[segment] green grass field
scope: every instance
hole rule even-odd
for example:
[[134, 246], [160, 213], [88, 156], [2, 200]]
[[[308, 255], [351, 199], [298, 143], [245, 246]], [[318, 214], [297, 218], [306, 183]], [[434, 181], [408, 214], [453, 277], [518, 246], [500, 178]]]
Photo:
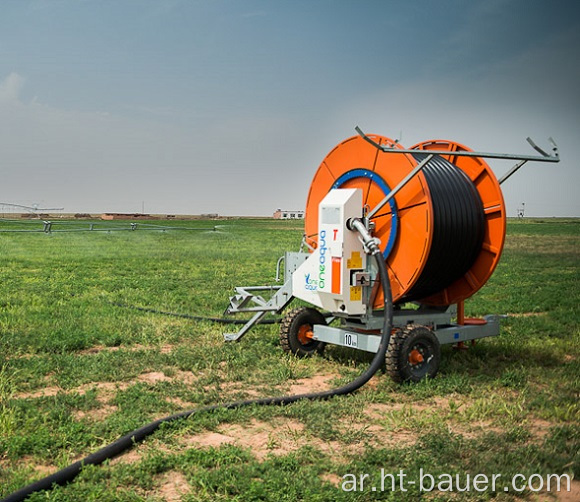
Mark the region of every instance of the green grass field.
[[[32, 496], [31, 500], [168, 500], [213, 501], [217, 500], [320, 501], [351, 500], [516, 500], [555, 500], [557, 494], [497, 491], [420, 494], [416, 486], [405, 491], [345, 492], [340, 488], [344, 475], [405, 471], [409, 480], [418, 480], [420, 469], [433, 474], [501, 474], [506, 481], [516, 474], [564, 474], [580, 477], [580, 435], [579, 416], [580, 370], [579, 296], [580, 220], [529, 220], [510, 222], [502, 261], [488, 284], [465, 305], [468, 315], [507, 314], [500, 337], [484, 340], [465, 352], [443, 347], [441, 371], [435, 379], [414, 385], [396, 385], [381, 373], [356, 394], [320, 402], [302, 402], [285, 407], [257, 407], [208, 413], [167, 425], [127, 453], [100, 466], [88, 466], [72, 484]], [[218, 232], [210, 231], [215, 222], [194, 222], [209, 231], [30, 234], [0, 234], [1, 271], [0, 319], [0, 497], [92, 453], [126, 433], [154, 419], [199, 406], [248, 398], [320, 390], [346, 383], [365, 370], [371, 356], [338, 348], [328, 348], [322, 357], [299, 359], [284, 354], [278, 343], [277, 326], [259, 326], [238, 343], [224, 344], [222, 334], [230, 327], [118, 307], [115, 302], [188, 314], [221, 316], [235, 285], [272, 284], [276, 259], [286, 250], [297, 250], [301, 239], [301, 223], [264, 220], [231, 220]]]

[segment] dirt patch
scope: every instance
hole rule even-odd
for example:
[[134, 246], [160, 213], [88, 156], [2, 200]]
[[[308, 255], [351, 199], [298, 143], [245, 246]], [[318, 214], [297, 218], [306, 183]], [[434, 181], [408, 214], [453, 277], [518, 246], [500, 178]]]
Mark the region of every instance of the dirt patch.
[[132, 384], [128, 382], [97, 382], [93, 383], [85, 384], [71, 390], [71, 392], [76, 392], [80, 395], [83, 395], [92, 389], [96, 390], [101, 401], [110, 401], [115, 397], [117, 392], [128, 388]]
[[328, 375], [318, 375], [311, 377], [299, 379], [290, 384], [289, 395], [308, 393], [318, 392], [330, 389], [331, 387], [329, 382], [337, 377], [337, 375], [332, 374]]
[[37, 474], [44, 477], [52, 474], [58, 471], [58, 467], [51, 464], [47, 464], [39, 463], [39, 460], [36, 459], [29, 455], [25, 455], [18, 460], [18, 466], [24, 466], [31, 467]]
[[206, 432], [186, 439], [185, 444], [189, 446], [190, 445], [197, 445], [203, 447], [212, 447], [217, 448], [224, 444], [231, 444], [235, 443], [236, 439], [231, 436], [215, 432]]
[[101, 421], [103, 420], [116, 411], [117, 411], [118, 407], [114, 405], [103, 405], [102, 407], [93, 409], [87, 411], [79, 410], [73, 413], [74, 418], [78, 420], [84, 419], [88, 419], [91, 421]]
[[170, 455], [174, 454], [174, 450], [163, 440], [149, 437], [143, 442], [139, 443], [112, 459], [109, 463], [113, 466], [117, 464], [133, 464], [139, 462], [148, 456], [162, 454]]
[[125, 390], [136, 383], [140, 382], [150, 385], [154, 385], [159, 382], [168, 382], [179, 381], [189, 385], [195, 383], [198, 377], [191, 372], [183, 371], [176, 371], [172, 377], [167, 376], [162, 372], [151, 372], [143, 373], [133, 380], [116, 382], [97, 382], [85, 384], [72, 389], [65, 390], [58, 386], [48, 385], [40, 389], [34, 391], [15, 394], [15, 399], [24, 399], [46, 397], [51, 397], [56, 395], [60, 392], [69, 393], [75, 392], [82, 395], [91, 390], [96, 389], [102, 399], [109, 400], [113, 398], [119, 390]]
[[65, 390], [58, 386], [47, 386], [35, 391], [19, 393], [14, 396], [17, 399], [24, 399], [46, 397], [51, 397], [56, 395], [60, 392], [67, 393], [77, 392], [79, 395], [83, 395], [90, 390], [95, 389], [100, 393], [106, 394], [110, 394], [114, 391], [126, 389], [130, 384], [127, 382], [96, 382], [94, 383], [85, 384], [73, 389]]
[[398, 448], [415, 445], [417, 441], [417, 433], [412, 431], [402, 430], [394, 432], [383, 432], [380, 437], [375, 437], [374, 440], [375, 446], [385, 445]]
[[193, 407], [194, 403], [183, 401], [181, 398], [177, 397], [169, 397], [165, 398], [166, 402], [174, 404], [181, 409], [188, 409]]
[[234, 437], [237, 444], [243, 447], [251, 448], [253, 452], [259, 460], [262, 460], [267, 454], [271, 452], [277, 455], [284, 455], [296, 450], [300, 447], [302, 436], [300, 433], [304, 430], [304, 426], [299, 422], [291, 420], [286, 420], [274, 427], [268, 423], [253, 420], [248, 428], [237, 424], [224, 426], [224, 433], [228, 436]]
[[63, 388], [56, 386], [48, 386], [43, 388], [36, 391], [19, 393], [15, 394], [14, 397], [16, 399], [32, 399], [44, 397], [51, 397], [56, 395], [60, 392], [64, 392]]
[[[348, 455], [360, 454], [368, 442], [358, 441], [346, 445], [338, 441], [325, 441], [308, 433], [302, 423], [292, 419], [279, 418], [275, 424], [254, 420], [247, 424], [223, 424], [215, 431], [184, 437], [181, 442], [183, 446], [200, 448], [219, 447], [225, 444], [231, 444], [250, 449], [252, 454], [261, 462], [270, 454], [278, 456], [287, 454], [297, 450], [302, 447], [308, 445], [339, 458], [346, 459]], [[371, 434], [384, 432], [381, 427], [364, 425], [359, 425]]]
[[340, 487], [343, 480], [341, 477], [336, 474], [332, 473], [326, 473], [320, 476], [321, 480], [327, 482], [336, 487]]
[[384, 419], [388, 413], [396, 409], [396, 405], [400, 408], [400, 404], [396, 403], [391, 404], [373, 403], [368, 405], [364, 408], [364, 412], [365, 416], [372, 420]]
[[197, 383], [201, 375], [188, 371], [176, 370], [178, 371], [172, 372], [173, 377], [172, 375], [171, 379], [175, 382], [179, 382], [183, 383], [187, 385], [193, 385]]
[[137, 381], [142, 382], [149, 384], [154, 384], [161, 381], [172, 381], [172, 379], [168, 377], [162, 372], [151, 372], [142, 374], [137, 377]]
[[[115, 382], [94, 382], [81, 385], [75, 388], [65, 390], [57, 385], [48, 385], [52, 380], [52, 376], [48, 374], [45, 378], [47, 385], [40, 389], [28, 392], [22, 392], [14, 395], [14, 399], [31, 399], [54, 396], [61, 392], [69, 394], [75, 392], [82, 395], [93, 389], [99, 393], [100, 400], [109, 401], [114, 398], [117, 392], [128, 388], [137, 383], [144, 383], [148, 385], [154, 385], [160, 382], [178, 382], [190, 386], [197, 385], [200, 378], [204, 378], [204, 372], [194, 373], [190, 371], [170, 370], [168, 375], [160, 371], [156, 371], [143, 373], [131, 380]], [[248, 398], [261, 397], [261, 393], [258, 389], [248, 388], [244, 382], [226, 382], [219, 384], [220, 391], [242, 394]], [[318, 386], [318, 382], [324, 382], [324, 378], [316, 377], [312, 379], [305, 379], [297, 381], [297, 388], [305, 389]], [[207, 385], [202, 388], [208, 392], [215, 390], [216, 386]]]
[[454, 424], [448, 423], [448, 430], [454, 434], [458, 434], [469, 440], [477, 439], [483, 435], [492, 432], [497, 434], [501, 434], [505, 433], [505, 430], [499, 427], [492, 425], [492, 423], [488, 421], [483, 421], [473, 421], [468, 424]]
[[190, 447], [218, 447], [224, 444], [234, 444], [244, 448], [250, 448], [252, 452], [259, 460], [263, 460], [269, 453], [276, 455], [283, 455], [296, 450], [303, 445], [311, 442], [306, 440], [304, 433], [304, 425], [296, 420], [286, 419], [280, 419], [275, 426], [269, 423], [258, 421], [254, 419], [248, 425], [232, 424], [221, 425], [216, 432], [207, 432], [184, 438], [183, 445]]
[[183, 496], [187, 494], [190, 490], [190, 487], [184, 475], [178, 471], [171, 471], [164, 474], [159, 481], [159, 488], [157, 491], [157, 495], [161, 496], [164, 501], [173, 502], [181, 500]]
[[366, 391], [372, 390], [376, 390], [380, 387], [384, 385], [384, 383], [378, 375], [379, 374], [375, 374], [365, 385], [364, 387]]
[[566, 487], [564, 484], [564, 488], [559, 492], [551, 492], [556, 495], [556, 500], [560, 502], [576, 502], [580, 500], [580, 481], [572, 480], [570, 486], [570, 491], [566, 491]]
[[140, 448], [136, 448], [134, 447], [123, 453], [117, 456], [110, 461], [110, 465], [123, 464], [132, 464], [137, 462], [141, 460], [142, 456]]
[[56, 466], [48, 464], [40, 464], [34, 466], [34, 470], [40, 475], [43, 476], [47, 476], [52, 474], [56, 472], [58, 469]]
[[534, 438], [539, 440], [543, 440], [548, 433], [550, 428], [554, 426], [554, 424], [545, 420], [539, 419], [530, 419], [529, 422], [529, 428], [530, 432]]
[[117, 392], [125, 390], [135, 384], [140, 382], [150, 385], [154, 385], [160, 382], [171, 382], [178, 380], [187, 383], [191, 383], [196, 379], [192, 373], [183, 371], [177, 371], [173, 377], [169, 377], [162, 372], [149, 372], [141, 374], [135, 379], [129, 381], [115, 382], [100, 382], [85, 384], [72, 390], [82, 395], [88, 391], [94, 389], [98, 391], [100, 398], [109, 401], [114, 398]]

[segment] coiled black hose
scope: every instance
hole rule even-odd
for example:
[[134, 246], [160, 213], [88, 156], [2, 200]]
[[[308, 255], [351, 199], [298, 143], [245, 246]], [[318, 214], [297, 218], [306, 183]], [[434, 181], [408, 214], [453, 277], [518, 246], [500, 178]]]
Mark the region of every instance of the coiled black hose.
[[[429, 188], [433, 211], [433, 235], [431, 247], [425, 266], [419, 278], [404, 298], [404, 301], [419, 300], [442, 291], [466, 273], [470, 269], [481, 250], [485, 233], [485, 217], [482, 201], [474, 184], [464, 172], [452, 163], [439, 156], [434, 156], [422, 170]], [[412, 156], [420, 163], [428, 154], [418, 153]]]
[[253, 405], [287, 405], [304, 399], [313, 400], [322, 400], [335, 396], [348, 394], [354, 392], [368, 382], [384, 363], [393, 324], [393, 311], [391, 290], [386, 268], [385, 261], [377, 245], [370, 251], [377, 264], [381, 283], [384, 293], [384, 319], [381, 339], [378, 350], [367, 370], [353, 381], [342, 387], [321, 392], [278, 397], [263, 398], [209, 406], [186, 411], [162, 418], [129, 433], [107, 446], [59, 471], [14, 492], [0, 502], [16, 502], [25, 500], [30, 494], [43, 490], [49, 490], [55, 485], [63, 485], [73, 480], [80, 472], [84, 465], [97, 465], [120, 454], [153, 433], [164, 423], [186, 418], [198, 413], [211, 411], [219, 409], [233, 409]]

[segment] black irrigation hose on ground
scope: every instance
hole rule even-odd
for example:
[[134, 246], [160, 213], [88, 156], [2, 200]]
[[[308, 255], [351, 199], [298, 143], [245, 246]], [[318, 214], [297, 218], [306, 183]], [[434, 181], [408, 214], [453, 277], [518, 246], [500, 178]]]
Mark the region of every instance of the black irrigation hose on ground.
[[367, 383], [378, 370], [383, 366], [390, 339], [393, 322], [393, 311], [391, 290], [384, 259], [379, 248], [375, 245], [371, 251], [379, 270], [379, 275], [385, 298], [382, 334], [378, 351], [366, 371], [348, 384], [338, 388], [316, 393], [311, 393], [288, 396], [263, 398], [208, 406], [175, 414], [155, 421], [129, 433], [107, 446], [88, 456], [53, 474], [31, 484], [11, 494], [0, 502], [16, 502], [25, 500], [30, 494], [43, 490], [49, 490], [55, 485], [63, 485], [73, 480], [81, 471], [84, 465], [97, 465], [120, 454], [156, 431], [162, 424], [189, 417], [197, 413], [206, 412], [221, 409], [235, 409], [253, 405], [287, 405], [304, 399], [313, 400], [323, 400], [335, 396], [352, 393]]

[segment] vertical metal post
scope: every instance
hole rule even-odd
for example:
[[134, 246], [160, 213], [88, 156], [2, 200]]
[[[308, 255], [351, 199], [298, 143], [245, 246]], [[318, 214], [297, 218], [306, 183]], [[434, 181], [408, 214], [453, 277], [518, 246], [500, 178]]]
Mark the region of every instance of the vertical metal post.
[[465, 319], [465, 313], [464, 302], [463, 300], [457, 303], [457, 324], [460, 325], [464, 325]]

